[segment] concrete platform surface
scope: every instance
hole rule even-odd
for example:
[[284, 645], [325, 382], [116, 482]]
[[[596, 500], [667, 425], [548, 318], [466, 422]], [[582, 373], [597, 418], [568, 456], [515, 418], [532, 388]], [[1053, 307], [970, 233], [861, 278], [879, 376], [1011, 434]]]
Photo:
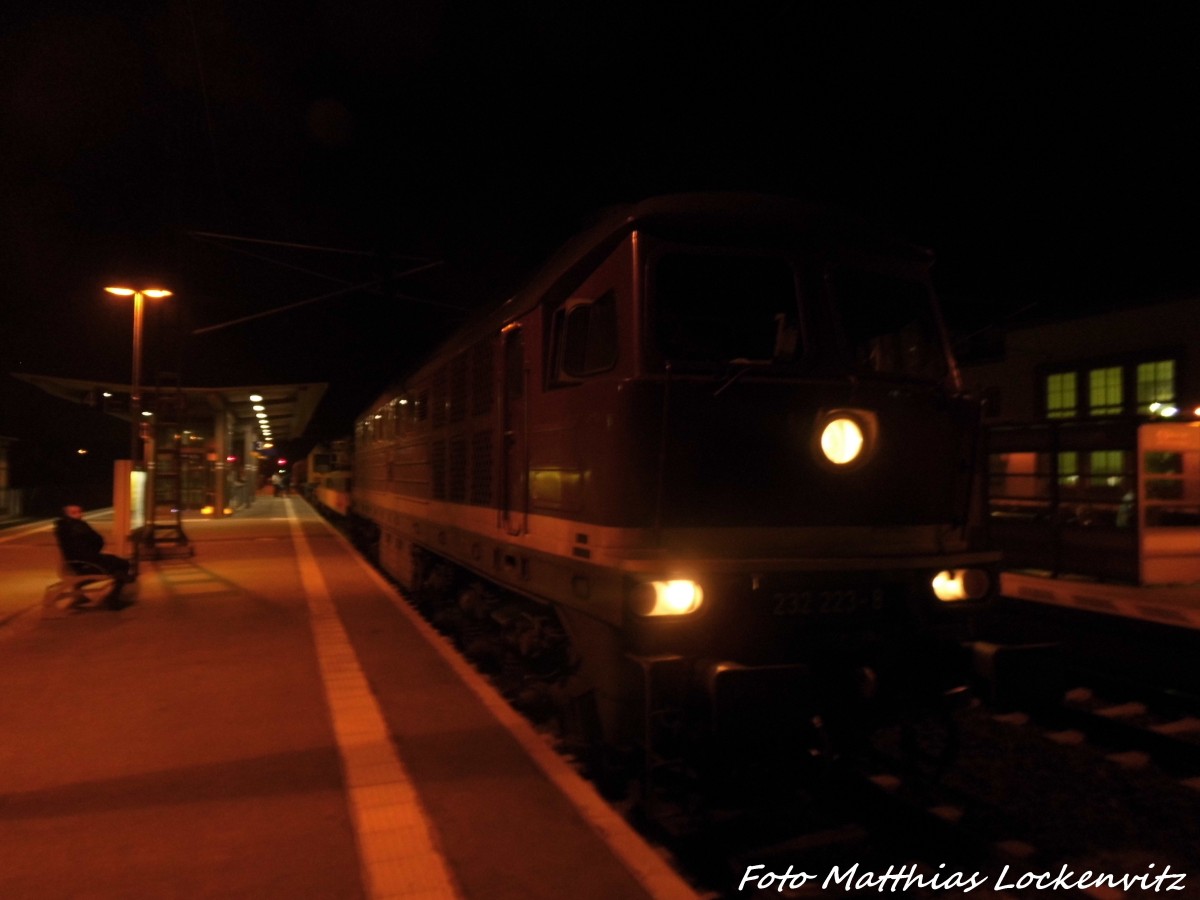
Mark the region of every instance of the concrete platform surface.
[[1001, 595], [1016, 599], [1065, 607], [1087, 612], [1133, 619], [1187, 629], [1200, 629], [1200, 584], [1162, 585], [1127, 585], [1064, 577], [1055, 578], [1045, 575], [1026, 572], [1004, 572], [1001, 577]]
[[545, 898], [692, 898], [694, 892], [504, 703], [302, 499], [261, 497], [254, 505], [227, 519], [185, 523], [195, 556], [143, 563], [134, 605], [118, 612], [95, 610], [63, 616], [42, 615], [41, 592], [55, 578], [56, 552], [48, 522], [0, 534], [0, 898], [382, 897]]

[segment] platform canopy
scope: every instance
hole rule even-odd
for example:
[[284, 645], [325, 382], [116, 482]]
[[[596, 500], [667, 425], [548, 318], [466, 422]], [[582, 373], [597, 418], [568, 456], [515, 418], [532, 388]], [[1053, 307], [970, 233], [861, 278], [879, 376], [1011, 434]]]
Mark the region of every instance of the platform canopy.
[[[273, 443], [279, 444], [302, 435], [328, 386], [324, 383], [311, 383], [217, 387], [190, 387], [161, 381], [141, 387], [141, 407], [163, 418], [171, 416], [181, 423], [211, 423], [220, 412], [228, 413], [231, 427], [237, 431], [249, 425], [261, 435], [258, 412], [265, 412]], [[59, 398], [100, 409], [116, 417], [129, 421], [131, 385], [12, 372], [14, 377]]]

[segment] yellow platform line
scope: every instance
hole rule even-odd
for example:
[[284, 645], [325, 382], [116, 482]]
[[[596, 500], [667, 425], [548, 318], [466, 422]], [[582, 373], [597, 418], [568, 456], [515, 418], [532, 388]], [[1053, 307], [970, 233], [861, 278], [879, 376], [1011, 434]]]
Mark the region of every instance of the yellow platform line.
[[342, 758], [349, 805], [356, 834], [367, 893], [372, 898], [458, 898], [452, 874], [437, 847], [418, 797], [392, 742], [382, 714], [369, 687], [296, 514], [290, 511], [288, 517], [303, 587], [310, 612], [312, 632], [337, 744]]
[[599, 794], [593, 785], [582, 778], [492, 686], [475, 671], [446, 637], [435, 631], [387, 580], [368, 564], [343, 535], [328, 525], [323, 525], [327, 532], [340, 542], [366, 576], [370, 578], [409, 622], [439, 654], [448, 666], [522, 747], [531, 760], [537, 765], [654, 900], [701, 900], [701, 896]]

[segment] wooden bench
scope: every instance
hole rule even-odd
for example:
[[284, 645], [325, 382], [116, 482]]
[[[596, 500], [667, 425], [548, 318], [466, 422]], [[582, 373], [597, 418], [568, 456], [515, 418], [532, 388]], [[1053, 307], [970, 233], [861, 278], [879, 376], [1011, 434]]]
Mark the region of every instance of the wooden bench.
[[108, 571], [93, 563], [71, 560], [60, 563], [58, 574], [59, 580], [47, 587], [42, 600], [43, 615], [57, 614], [62, 615], [73, 609], [101, 605], [113, 589], [115, 579]]

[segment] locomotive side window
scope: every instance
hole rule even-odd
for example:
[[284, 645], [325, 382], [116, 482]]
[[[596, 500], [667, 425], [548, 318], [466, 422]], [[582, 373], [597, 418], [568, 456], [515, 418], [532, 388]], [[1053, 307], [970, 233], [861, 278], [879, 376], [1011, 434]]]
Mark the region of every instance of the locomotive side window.
[[434, 372], [433, 378], [431, 404], [431, 415], [432, 425], [435, 429], [445, 426], [449, 409], [448, 393], [449, 379], [446, 365]]
[[931, 295], [926, 285], [920, 282], [862, 269], [838, 268], [831, 272], [830, 279], [845, 342], [851, 361], [857, 368], [884, 374], [936, 381], [948, 375], [945, 350], [934, 314]]
[[610, 369], [616, 361], [616, 309], [614, 293], [610, 290], [596, 300], [576, 302], [565, 310], [562, 362], [562, 372], [577, 378]]
[[596, 299], [573, 297], [555, 311], [552, 320], [552, 356], [555, 378], [559, 384], [608, 371], [616, 364], [618, 335], [615, 291], [609, 290]]
[[452, 360], [450, 370], [449, 394], [446, 405], [447, 418], [450, 423], [461, 421], [466, 414], [467, 410], [468, 380], [468, 365], [469, 361], [466, 353], [461, 353]]
[[416, 425], [421, 425], [427, 422], [428, 418], [429, 402], [429, 393], [425, 390], [421, 390], [414, 401], [414, 408], [412, 414], [413, 420]]
[[632, 264], [636, 253], [635, 236], [629, 235], [611, 248], [601, 263], [585, 270], [570, 283], [564, 282], [544, 298], [544, 384], [550, 389], [579, 385], [583, 380], [616, 370], [622, 363], [621, 343], [630, 338], [631, 321], [625, 318], [631, 309], [633, 281]]
[[479, 342], [472, 351], [471, 372], [472, 385], [471, 390], [471, 414], [476, 416], [489, 413], [492, 409], [494, 398], [494, 383], [496, 379], [493, 342], [489, 339]]
[[655, 331], [659, 348], [667, 359], [678, 362], [715, 363], [739, 360], [766, 362], [794, 356], [799, 308], [794, 272], [789, 262], [783, 258], [726, 254], [708, 255], [675, 252], [659, 257], [653, 271], [653, 290], [655, 306]]

